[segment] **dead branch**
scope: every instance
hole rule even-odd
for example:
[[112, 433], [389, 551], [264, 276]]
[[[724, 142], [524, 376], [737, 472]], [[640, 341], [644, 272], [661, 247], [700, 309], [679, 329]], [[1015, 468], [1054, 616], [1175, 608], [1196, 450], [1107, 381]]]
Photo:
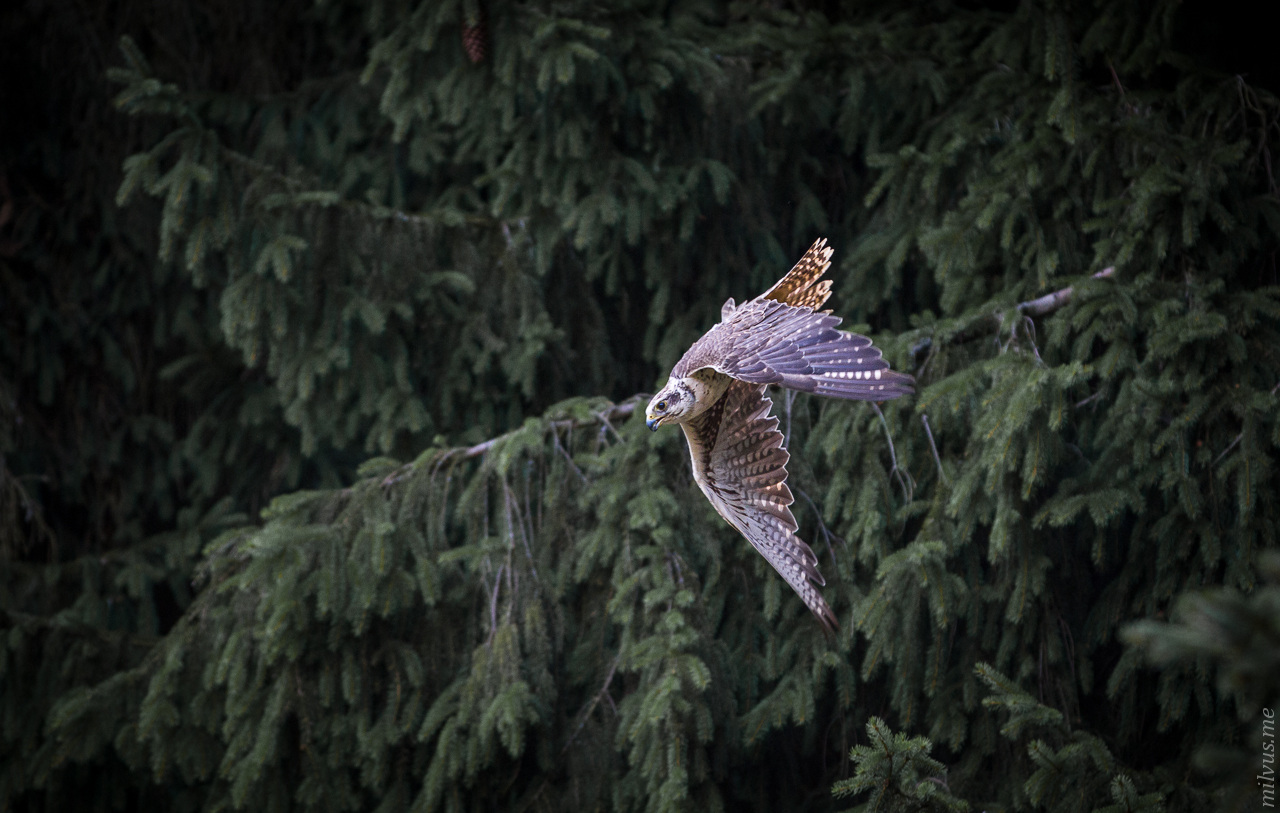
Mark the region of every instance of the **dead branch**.
[[[1019, 316], [1027, 318], [1042, 316], [1067, 305], [1072, 299], [1074, 292], [1074, 286], [1069, 286], [1037, 298], [1019, 303], [1015, 309]], [[956, 344], [965, 342], [993, 332], [999, 333], [1005, 322], [1005, 312], [997, 311], [978, 318], [950, 338], [948, 343]], [[1114, 273], [1114, 267], [1109, 267], [1092, 275], [1092, 279], [1110, 278]], [[913, 350], [913, 354], [932, 344], [932, 337], [927, 337]]]
[[[1021, 314], [1028, 316], [1040, 316], [1064, 306], [1069, 303], [1073, 295], [1073, 287], [1069, 286], [1062, 289], [1043, 296], [1036, 299], [1021, 303], [1016, 307]], [[1110, 278], [1114, 273], [1114, 267], [1109, 267], [1092, 275], [1093, 279]]]

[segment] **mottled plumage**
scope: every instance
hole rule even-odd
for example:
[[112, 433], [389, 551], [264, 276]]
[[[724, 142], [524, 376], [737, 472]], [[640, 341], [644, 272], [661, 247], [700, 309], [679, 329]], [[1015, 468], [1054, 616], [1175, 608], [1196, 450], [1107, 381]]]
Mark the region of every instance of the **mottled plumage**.
[[830, 265], [831, 249], [820, 238], [790, 272], [764, 294], [739, 306], [730, 298], [722, 307], [722, 321], [697, 340], [674, 367], [667, 385], [650, 402], [646, 417], [651, 430], [664, 423], [680, 423], [688, 441], [695, 480], [720, 515], [745, 537], [782, 576], [829, 631], [837, 626], [836, 618], [818, 590], [824, 583], [811, 548], [796, 536], [797, 525], [789, 507], [794, 499], [786, 483], [788, 455], [764, 390], [767, 383], [842, 399], [884, 401], [912, 392], [912, 377], [892, 371], [868, 338], [836, 329], [841, 319], [819, 309], [830, 296], [831, 281], [820, 279]]

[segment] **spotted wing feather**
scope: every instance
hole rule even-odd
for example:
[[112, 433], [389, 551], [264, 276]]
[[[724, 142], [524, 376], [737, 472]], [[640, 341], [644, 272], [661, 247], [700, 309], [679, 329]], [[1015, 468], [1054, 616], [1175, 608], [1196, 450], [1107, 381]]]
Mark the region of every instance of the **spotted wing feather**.
[[734, 309], [730, 315], [693, 344], [671, 373], [673, 377], [683, 377], [707, 366], [738, 380], [761, 384], [776, 384], [792, 389], [843, 399], [885, 401], [913, 392], [913, 378], [893, 371], [867, 337], [838, 330], [839, 317], [760, 298]]
[[817, 588], [826, 583], [818, 570], [817, 559], [810, 547], [796, 536], [797, 525], [789, 507], [794, 499], [786, 483], [788, 455], [775, 417], [768, 417], [771, 404], [763, 386], [736, 380], [715, 404], [692, 421], [682, 424], [689, 444], [696, 482], [722, 517], [751, 543], [799, 596], [829, 632], [839, 627], [836, 618]]

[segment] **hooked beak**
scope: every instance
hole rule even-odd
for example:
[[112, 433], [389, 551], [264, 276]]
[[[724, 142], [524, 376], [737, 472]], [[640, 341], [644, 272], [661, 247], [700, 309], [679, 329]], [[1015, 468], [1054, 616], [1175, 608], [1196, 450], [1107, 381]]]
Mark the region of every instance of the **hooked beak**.
[[646, 424], [650, 431], [655, 431], [658, 426], [659, 420], [658, 418], [647, 418]]

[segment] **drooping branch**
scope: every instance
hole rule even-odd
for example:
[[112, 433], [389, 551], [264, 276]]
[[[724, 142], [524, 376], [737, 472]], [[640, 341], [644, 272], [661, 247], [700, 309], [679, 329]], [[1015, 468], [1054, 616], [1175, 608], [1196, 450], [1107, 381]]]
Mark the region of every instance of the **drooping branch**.
[[[573, 467], [579, 478], [583, 476], [559, 441], [558, 434], [561, 430], [569, 430], [598, 425], [602, 431], [610, 431], [621, 441], [621, 437], [610, 421], [624, 420], [632, 414], [640, 400], [647, 394], [636, 394], [626, 401], [593, 413], [591, 418], [565, 419], [551, 421], [547, 425], [556, 436], [555, 444]], [[480, 457], [521, 431], [516, 429], [469, 447], [459, 447], [440, 451], [433, 459], [436, 466], [451, 461], [458, 461]], [[414, 470], [415, 463], [406, 463], [385, 476], [382, 481], [382, 486], [390, 486], [401, 481]]]
[[[637, 395], [626, 402], [614, 405], [595, 414], [592, 419], [568, 419], [553, 421], [548, 425], [554, 430], [573, 429], [598, 424], [618, 435], [611, 425], [611, 420], [625, 420], [633, 413], [641, 395]], [[517, 429], [467, 448], [457, 450], [453, 456], [464, 460], [480, 456], [518, 431]]]
[[89, 623], [61, 618], [41, 616], [10, 609], [0, 609], [0, 627], [5, 629], [18, 628], [28, 631], [39, 631], [73, 636], [111, 646], [125, 645], [144, 650], [150, 650], [162, 639], [159, 637], [106, 629]]

